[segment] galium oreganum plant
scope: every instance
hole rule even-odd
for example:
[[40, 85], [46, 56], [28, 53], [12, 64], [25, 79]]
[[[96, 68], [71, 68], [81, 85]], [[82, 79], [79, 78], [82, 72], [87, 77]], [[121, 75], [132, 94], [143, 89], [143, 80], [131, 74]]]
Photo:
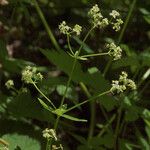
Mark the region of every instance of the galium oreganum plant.
[[[72, 68], [66, 87], [64, 94], [60, 102], [60, 103], [59, 107], [56, 107], [53, 102], [54, 101], [50, 99], [38, 88], [37, 83], [38, 81], [42, 81], [43, 77], [41, 73], [38, 72], [36, 67], [27, 66], [22, 72], [22, 81], [27, 84], [32, 84], [43, 97], [44, 98], [49, 102], [48, 106], [42, 99], [38, 98], [39, 101], [43, 107], [49, 111], [57, 116], [56, 121], [54, 124], [54, 128], [50, 129], [46, 128], [43, 132], [43, 137], [47, 139], [47, 146], [46, 150], [52, 149], [54, 150], [59, 149], [63, 149], [62, 145], [60, 144], [57, 148], [57, 146], [53, 144], [53, 141], [57, 141], [58, 139], [56, 133], [57, 128], [59, 121], [61, 117], [74, 121], [78, 121], [85, 122], [87, 121], [83, 119], [79, 119], [66, 114], [67, 113], [72, 110], [84, 104], [94, 100], [102, 96], [110, 93], [115, 94], [113, 93], [118, 93], [118, 94], [125, 91], [125, 90], [129, 88], [135, 91], [136, 87], [135, 82], [130, 79], [128, 79], [128, 76], [126, 72], [122, 72], [118, 80], [113, 80], [112, 83], [112, 87], [106, 91], [102, 93], [95, 95], [88, 99], [69, 108], [68, 109], [65, 103], [65, 99], [68, 88], [70, 85], [77, 60], [87, 60], [89, 56], [90, 57], [100, 56], [103, 55], [107, 55], [112, 56], [114, 61], [115, 60], [121, 59], [122, 53], [122, 49], [114, 43], [108, 43], [106, 47], [108, 51], [104, 53], [100, 53], [85, 55], [80, 55], [81, 49], [82, 51], [83, 44], [79, 47], [79, 49], [75, 51], [72, 47], [70, 41], [70, 37], [74, 34], [76, 34], [76, 37], [80, 35], [82, 31], [82, 27], [80, 25], [76, 24], [72, 27], [68, 26], [66, 22], [67, 21], [61, 21], [63, 22], [59, 25], [59, 29], [61, 33], [67, 36], [67, 41], [69, 50], [68, 54], [72, 57], [74, 58], [74, 60]], [[92, 31], [96, 28], [100, 28], [100, 29], [104, 28], [109, 25], [113, 28], [116, 32], [120, 30], [120, 27], [123, 22], [120, 17], [120, 13], [115, 10], [112, 10], [109, 15], [111, 17], [110, 19], [103, 16], [97, 4], [91, 8], [88, 13], [90, 20], [91, 24], [91, 28], [87, 33], [82, 43], [83, 43], [84, 43]], [[8, 89], [12, 88], [15, 84], [10, 80], [5, 84]]]
[[[79, 51], [74, 52], [70, 44], [70, 39], [69, 39], [72, 34], [76, 34], [78, 36], [80, 35], [82, 31], [82, 27], [80, 25], [76, 24], [73, 28], [67, 25], [66, 21], [61, 21], [63, 22], [59, 25], [59, 29], [62, 34], [67, 35], [68, 46], [70, 51], [69, 54], [70, 56], [75, 57], [78, 59], [83, 60], [87, 60], [88, 57], [91, 57], [103, 55], [109, 55], [113, 57], [113, 60], [116, 60], [121, 58], [122, 54], [122, 49], [118, 46], [117, 46], [113, 43], [111, 43], [107, 44], [108, 52], [104, 53], [100, 53], [87, 55], [79, 56], [82, 46], [79, 49]], [[120, 19], [120, 14], [116, 10], [112, 10], [112, 12], [108, 15], [112, 18], [105, 18], [102, 14], [100, 10], [100, 9], [97, 4], [90, 9], [88, 13], [92, 27], [89, 31], [87, 35], [88, 36], [91, 31], [96, 28], [100, 28], [101, 29], [106, 27], [109, 25], [113, 26], [112, 27], [116, 32], [120, 30], [120, 27], [123, 22], [121, 18]], [[87, 37], [85, 37], [85, 39], [83, 41], [84, 43]]]

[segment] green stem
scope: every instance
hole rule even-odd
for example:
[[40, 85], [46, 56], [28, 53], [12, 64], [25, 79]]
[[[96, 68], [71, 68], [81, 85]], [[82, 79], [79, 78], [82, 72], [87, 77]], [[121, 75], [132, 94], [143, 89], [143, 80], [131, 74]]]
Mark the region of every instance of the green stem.
[[67, 41], [69, 48], [70, 52], [74, 55], [74, 53], [71, 46], [70, 41], [69, 35], [67, 33]]
[[122, 113], [122, 106], [120, 106], [118, 110], [118, 115], [116, 127], [114, 135], [114, 150], [118, 149], [117, 148], [117, 141], [120, 129], [120, 124]]
[[94, 25], [88, 32], [83, 40], [81, 45], [78, 50], [79, 52], [80, 55], [80, 52], [85, 42], [92, 31], [95, 27]]
[[105, 78], [105, 76], [108, 71], [110, 67], [112, 62], [112, 58], [110, 58], [106, 65], [106, 67], [104, 69], [103, 75]]
[[[105, 107], [100, 104], [100, 108], [104, 117], [107, 122], [109, 121], [109, 119], [107, 113], [104, 108]], [[111, 132], [112, 131], [112, 127], [110, 125], [108, 130]]]
[[93, 57], [97, 56], [108, 55], [108, 53], [95, 53], [97, 54], [92, 54], [80, 56], [80, 57], [84, 58], [89, 57]]
[[43, 13], [38, 4], [36, 0], [33, 0], [34, 4], [34, 5], [41, 20], [47, 32], [49, 37], [55, 48], [59, 51], [60, 49], [59, 45], [56, 40], [53, 34], [51, 29], [50, 28], [50, 27], [47, 22]]
[[53, 107], [55, 109], [57, 108], [55, 106], [50, 99], [40, 90], [34, 82], [32, 82], [32, 83], [39, 93], [49, 102], [50, 102], [50, 103]]
[[136, 2], [136, 0], [133, 0], [133, 1], [130, 8], [126, 19], [123, 27], [119, 36], [118, 41], [118, 45], [120, 43], [123, 37], [128, 24], [131, 17], [131, 15], [134, 9]]
[[46, 150], [51, 150], [51, 145], [52, 139], [47, 139], [47, 141]]
[[107, 130], [110, 125], [114, 120], [116, 118], [116, 114], [114, 114], [110, 119], [107, 124], [106, 124], [98, 135], [98, 137], [101, 137], [106, 130]]
[[69, 77], [65, 91], [63, 97], [61, 101], [60, 107], [62, 107], [63, 103], [64, 103], [65, 97], [67, 93], [67, 91], [69, 87], [73, 74], [76, 64], [77, 60], [77, 57], [75, 57], [75, 60], [74, 58], [72, 69]]
[[[123, 27], [118, 38], [118, 43], [119, 45], [123, 37], [128, 24], [131, 17], [131, 15], [135, 6], [136, 2], [136, 0], [133, 0], [132, 4], [131, 5], [130, 9], [127, 16]], [[110, 59], [106, 65], [106, 67], [105, 67], [103, 75], [105, 76], [111, 65], [112, 61], [112, 59]]]
[[[60, 108], [63, 104], [66, 96], [67, 91], [71, 81], [74, 70], [76, 65], [77, 59], [77, 58], [79, 55], [82, 48], [83, 44], [86, 40], [88, 37], [90, 33], [94, 28], [95, 27], [92, 27], [87, 34], [83, 40], [83, 41], [80, 47], [79, 47], [77, 56], [75, 56], [75, 57], [72, 68], [71, 73], [69, 77], [65, 91], [63, 97], [61, 101]], [[54, 126], [55, 131], [57, 128], [60, 117], [58, 115]]]
[[[96, 102], [92, 101], [90, 103], [90, 112], [91, 110], [90, 119], [90, 123], [88, 135], [88, 141], [93, 137], [95, 125], [95, 113], [96, 115], [95, 103]], [[91, 95], [87, 88], [83, 82], [80, 82], [80, 85], [88, 98], [92, 97], [91, 96]]]
[[54, 126], [54, 127], [55, 132], [58, 126], [58, 124], [60, 117], [61, 116], [57, 116]]
[[67, 109], [65, 113], [70, 111], [86, 103], [98, 98], [106, 94], [110, 93], [110, 89], [109, 91], [104, 92], [100, 94], [94, 96], [80, 103], [79, 103], [72, 107], [68, 109]]

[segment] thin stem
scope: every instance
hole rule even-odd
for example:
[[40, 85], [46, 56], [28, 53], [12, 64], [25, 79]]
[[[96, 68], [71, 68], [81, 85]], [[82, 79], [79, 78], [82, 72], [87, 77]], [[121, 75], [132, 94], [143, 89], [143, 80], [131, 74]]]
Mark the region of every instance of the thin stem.
[[54, 126], [54, 130], [56, 131], [60, 117], [61, 116], [57, 116]]
[[121, 118], [122, 114], [122, 106], [120, 106], [118, 110], [118, 115], [116, 127], [114, 135], [114, 150], [118, 149], [117, 148], [117, 140], [119, 133], [120, 129], [119, 131]]
[[80, 56], [80, 57], [84, 58], [89, 57], [93, 57], [97, 56], [108, 55], [108, 51], [107, 53], [99, 53], [86, 55]]
[[101, 137], [106, 130], [107, 130], [110, 125], [114, 120], [116, 118], [116, 114], [114, 114], [110, 119], [107, 124], [106, 124], [98, 135], [98, 137]]
[[55, 109], [57, 108], [55, 106], [50, 99], [40, 90], [34, 82], [32, 82], [32, 83], [39, 93], [49, 102], [50, 102], [50, 103], [53, 107]]
[[123, 27], [119, 36], [118, 41], [118, 45], [120, 43], [123, 37], [128, 24], [131, 17], [131, 15], [134, 9], [136, 2], [136, 0], [133, 0], [133, 1], [130, 8], [126, 19]]
[[[103, 115], [107, 122], [109, 122], [109, 119], [107, 113], [102, 105], [100, 105], [100, 109], [101, 109]], [[110, 126], [108, 130], [112, 131], [112, 127]]]
[[106, 65], [106, 67], [104, 69], [103, 75], [105, 78], [105, 76], [108, 71], [110, 67], [112, 62], [112, 58], [110, 58]]
[[40, 18], [46, 30], [51, 41], [57, 50], [60, 51], [60, 49], [59, 45], [56, 40], [53, 34], [51, 29], [50, 28], [50, 27], [47, 22], [43, 13], [38, 4], [36, 0], [33, 0], [35, 7]]
[[76, 64], [77, 60], [76, 56], [75, 59], [74, 58], [72, 69], [69, 77], [65, 91], [63, 97], [61, 101], [60, 108], [63, 104], [65, 99], [65, 97], [67, 93], [67, 91], [69, 87], [73, 74]]
[[52, 139], [47, 139], [46, 150], [51, 150], [51, 145]]
[[[88, 135], [88, 141], [93, 137], [95, 125], [95, 113], [96, 115], [95, 102], [93, 101], [91, 102], [90, 103], [90, 109], [91, 113], [90, 116], [90, 123]], [[82, 88], [87, 97], [90, 98], [91, 96], [91, 95], [87, 88], [83, 82], [80, 82], [80, 85]]]
[[95, 27], [94, 25], [88, 32], [83, 40], [81, 45], [78, 50], [80, 54], [80, 52], [83, 46], [83, 44], [86, 40], [92, 31]]
[[69, 48], [70, 52], [74, 55], [74, 53], [71, 46], [70, 41], [69, 35], [67, 33], [67, 41]]
[[67, 109], [65, 113], [70, 111], [86, 103], [98, 98], [99, 97], [100, 97], [111, 92], [109, 91], [111, 90], [104, 92], [100, 94], [94, 96], [76, 105], [68, 109]]
[[[123, 37], [128, 24], [131, 17], [131, 15], [135, 6], [136, 2], [136, 0], [133, 0], [133, 1], [131, 5], [130, 9], [127, 16], [123, 27], [118, 38], [118, 42], [117, 42], [119, 45]], [[111, 65], [112, 61], [112, 59], [110, 59], [106, 65], [106, 67], [105, 67], [103, 75], [105, 76]]]
[[[65, 91], [63, 97], [61, 101], [60, 107], [62, 107], [63, 104], [67, 93], [68, 88], [70, 84], [74, 70], [76, 65], [77, 59], [77, 57], [78, 57], [83, 46], [83, 44], [86, 40], [90, 34], [90, 32], [95, 28], [93, 27], [92, 27], [87, 34], [83, 40], [83, 41], [80, 47], [79, 47], [77, 56], [74, 57], [75, 58], [73, 64], [70, 76], [69, 77]], [[57, 128], [58, 124], [60, 117], [61, 116], [57, 116], [57, 117], [54, 127], [55, 131]]]

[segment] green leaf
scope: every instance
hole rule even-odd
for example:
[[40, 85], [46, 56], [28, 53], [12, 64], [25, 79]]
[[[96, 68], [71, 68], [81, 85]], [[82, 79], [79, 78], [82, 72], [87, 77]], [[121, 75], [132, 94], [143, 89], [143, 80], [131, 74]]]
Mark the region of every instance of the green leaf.
[[150, 144], [150, 126], [146, 126], [145, 129], [146, 133], [148, 137], [149, 142]]
[[74, 133], [68, 133], [72, 135], [70, 136], [73, 136], [76, 140], [82, 144], [86, 144], [87, 142], [85, 138], [81, 136]]
[[9, 112], [11, 112], [11, 113], [13, 116], [18, 118], [25, 117], [36, 119], [43, 121], [50, 121], [54, 120], [54, 118], [53, 114], [46, 110], [47, 109], [42, 109], [41, 103], [40, 105], [39, 102], [37, 99], [32, 99], [30, 92], [29, 91], [26, 93], [21, 93], [10, 102], [7, 107]]
[[137, 108], [133, 106], [129, 108], [125, 113], [125, 119], [127, 122], [130, 121], [136, 121], [139, 117], [139, 113], [137, 109], [135, 109]]
[[140, 8], [140, 10], [143, 15], [143, 17], [148, 24], [150, 24], [150, 12], [144, 8]]
[[0, 59], [2, 62], [2, 64], [4, 60], [8, 57], [8, 53], [6, 47], [6, 43], [2, 40], [0, 38]]
[[[95, 94], [106, 91], [111, 88], [111, 87], [110, 83], [106, 80], [105, 79], [101, 73], [98, 69], [93, 72], [92, 74], [88, 72], [83, 72], [82, 69], [81, 65], [77, 60], [77, 62], [72, 78], [73, 81], [79, 83], [79, 82], [83, 82], [86, 85], [92, 88], [95, 93]], [[46, 56], [48, 60], [54, 64], [60, 69], [66, 73], [67, 75], [71, 75], [70, 74], [72, 68], [73, 62], [74, 59], [64, 52], [63, 51], [58, 53], [58, 52], [50, 50], [46, 50], [40, 49], [41, 52]], [[116, 102], [114, 98], [113, 97], [109, 98], [107, 97], [110, 97], [106, 95], [104, 99], [103, 97], [103, 101], [105, 101], [105, 98], [109, 99], [111, 102], [111, 106], [104, 102], [103, 104], [106, 109], [110, 111], [111, 110], [113, 109], [116, 104]]]
[[[76, 91], [71, 87], [68, 87], [66, 94], [66, 96], [65, 97], [69, 99], [73, 100], [73, 101], [76, 105], [78, 101], [77, 102], [78, 98], [78, 96]], [[64, 85], [57, 85], [56, 89], [59, 95], [63, 96], [65, 92], [66, 88], [66, 86]]]
[[26, 135], [12, 134], [7, 134], [3, 136], [2, 135], [2, 139], [6, 140], [9, 144], [9, 150], [14, 150], [20, 147], [21, 150], [28, 150], [26, 149], [31, 150], [41, 150], [41, 146], [39, 142], [37, 140], [33, 139]]
[[122, 139], [120, 139], [119, 142], [119, 149], [124, 150], [134, 150], [129, 142], [129, 141]]
[[63, 117], [70, 120], [78, 122], [86, 122], [88, 121], [84, 119], [80, 119], [69, 115], [63, 114], [62, 117]]
[[103, 139], [103, 143], [106, 148], [113, 148], [114, 141], [114, 137], [113, 133], [109, 132], [109, 133], [104, 135]]
[[33, 62], [32, 64], [31, 62], [20, 59], [16, 59], [12, 58], [14, 59], [10, 58], [9, 58], [5, 59], [5, 61], [3, 63], [3, 65], [4, 69], [12, 73], [20, 73], [22, 70], [23, 69], [27, 66], [29, 66], [27, 65], [33, 66]]
[[150, 148], [150, 144], [148, 142], [143, 136], [138, 129], [137, 127], [136, 130], [136, 135], [140, 145], [141, 145], [141, 149], [144, 150], [149, 150]]
[[39, 98], [38, 99], [40, 103], [46, 110], [51, 111], [52, 111], [52, 107], [48, 106], [45, 102], [44, 104], [44, 101]]
[[73, 36], [73, 38], [80, 46], [82, 44], [83, 45], [83, 49], [86, 53], [90, 54], [94, 52], [87, 44], [82, 42], [77, 36]]

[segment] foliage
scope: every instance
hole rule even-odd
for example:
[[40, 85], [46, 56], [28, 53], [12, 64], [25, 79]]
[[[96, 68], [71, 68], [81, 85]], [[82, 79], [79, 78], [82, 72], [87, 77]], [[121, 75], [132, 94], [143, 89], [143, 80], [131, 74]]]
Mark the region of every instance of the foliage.
[[0, 118], [0, 150], [8, 149], [11, 150], [44, 150], [55, 149], [74, 150], [112, 150], [110, 149], [129, 150], [139, 149], [144, 150], [150, 150], [150, 109], [149, 97], [150, 53], [150, 48], [149, 44], [150, 34], [149, 26], [150, 22], [150, 2], [145, 0], [142, 2], [135, 0], [107, 0], [103, 2], [96, 1], [80, 0], [73, 1], [67, 0], [63, 1], [57, 0], [2, 0], [0, 3], [1, 14], [0, 19]]

